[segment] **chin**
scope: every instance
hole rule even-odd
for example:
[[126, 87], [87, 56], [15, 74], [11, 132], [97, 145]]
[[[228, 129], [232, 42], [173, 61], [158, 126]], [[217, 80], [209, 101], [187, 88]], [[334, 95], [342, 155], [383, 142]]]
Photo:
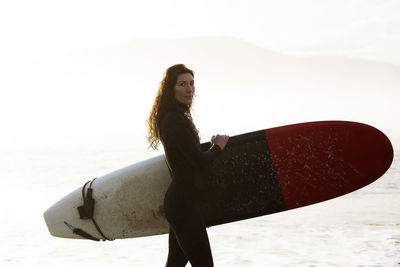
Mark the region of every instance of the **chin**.
[[180, 102], [186, 105], [191, 105], [193, 101], [191, 99], [190, 101], [189, 100], [183, 101]]

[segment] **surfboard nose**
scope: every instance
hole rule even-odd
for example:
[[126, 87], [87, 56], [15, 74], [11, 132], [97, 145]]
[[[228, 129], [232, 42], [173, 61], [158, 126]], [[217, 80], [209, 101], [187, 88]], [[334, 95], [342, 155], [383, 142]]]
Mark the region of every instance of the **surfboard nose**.
[[393, 158], [393, 147], [388, 137], [381, 131], [371, 126], [356, 122], [334, 121], [315, 122], [293, 125], [289, 128], [285, 127], [280, 127], [266, 130], [270, 152], [280, 184], [287, 208], [291, 209], [316, 203], [349, 193], [361, 188], [373, 182], [384, 174], [390, 168]]
[[342, 157], [350, 164], [366, 179], [366, 183], [374, 181], [386, 173], [386, 172], [390, 167], [392, 163], [394, 155], [393, 147], [388, 137], [380, 130], [372, 126], [359, 123], [351, 123], [354, 129], [352, 131], [344, 144], [344, 148], [346, 152]]

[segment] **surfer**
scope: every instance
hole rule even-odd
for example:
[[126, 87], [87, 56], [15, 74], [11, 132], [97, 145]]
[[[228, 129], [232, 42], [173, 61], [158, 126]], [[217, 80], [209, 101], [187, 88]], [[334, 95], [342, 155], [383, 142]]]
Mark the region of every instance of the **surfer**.
[[185, 266], [188, 261], [195, 267], [204, 267], [213, 266], [213, 259], [205, 224], [200, 210], [198, 193], [202, 188], [202, 172], [218, 155], [226, 147], [229, 137], [225, 135], [216, 135], [211, 138], [212, 147], [206, 151], [201, 151], [199, 135], [191, 115], [191, 107], [195, 91], [194, 80], [194, 72], [182, 64], [177, 64], [168, 68], [164, 74], [157, 93], [148, 121], [148, 140], [152, 149], [156, 149], [161, 141], [164, 148], [167, 164], [172, 177], [172, 181], [166, 193], [164, 200], [164, 206], [166, 218], [170, 225], [169, 238], [169, 251], [166, 266], [171, 267]]

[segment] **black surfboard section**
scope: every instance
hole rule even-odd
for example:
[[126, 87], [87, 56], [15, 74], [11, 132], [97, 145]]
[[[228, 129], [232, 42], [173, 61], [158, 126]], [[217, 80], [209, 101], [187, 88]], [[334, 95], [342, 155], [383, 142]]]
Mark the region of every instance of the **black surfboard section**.
[[[274, 170], [268, 147], [267, 138], [264, 130], [254, 132], [235, 136], [230, 138], [228, 144], [219, 157], [215, 160], [207, 171], [199, 178], [204, 182], [201, 186], [202, 211], [206, 225], [211, 226], [255, 217], [274, 213], [286, 210], [284, 201], [277, 176]], [[212, 145], [209, 143], [204, 143], [201, 150], [206, 150]]]

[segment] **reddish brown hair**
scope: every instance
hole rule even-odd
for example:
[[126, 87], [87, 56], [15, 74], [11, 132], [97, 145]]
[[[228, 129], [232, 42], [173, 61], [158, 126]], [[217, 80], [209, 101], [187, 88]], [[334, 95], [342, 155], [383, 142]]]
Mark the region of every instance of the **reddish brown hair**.
[[160, 142], [160, 123], [162, 119], [166, 112], [171, 111], [175, 111], [182, 112], [190, 121], [193, 132], [198, 136], [198, 132], [193, 122], [190, 111], [191, 105], [186, 106], [178, 102], [175, 97], [175, 93], [174, 88], [177, 82], [178, 74], [190, 73], [194, 78], [194, 72], [186, 67], [184, 64], [177, 64], [170, 67], [166, 70], [164, 74], [156, 95], [149, 117], [147, 121], [148, 126], [148, 130], [147, 139], [150, 145], [153, 149], [157, 149]]

